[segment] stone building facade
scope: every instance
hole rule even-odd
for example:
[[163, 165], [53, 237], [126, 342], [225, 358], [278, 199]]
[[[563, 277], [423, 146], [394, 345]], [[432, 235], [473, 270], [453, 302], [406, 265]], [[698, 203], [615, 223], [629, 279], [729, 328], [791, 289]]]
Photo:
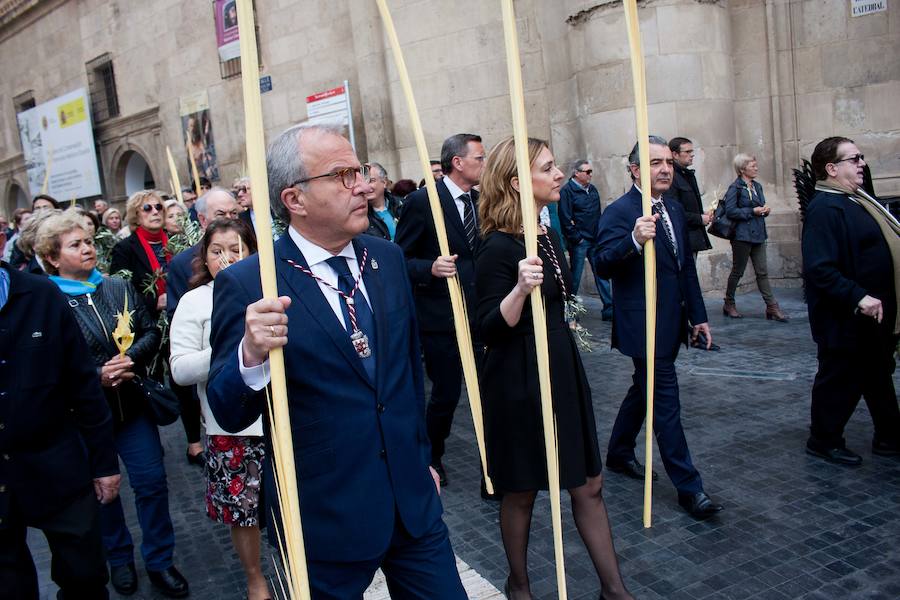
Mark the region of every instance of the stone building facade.
[[[768, 222], [770, 275], [788, 285], [799, 276], [799, 221], [790, 172], [822, 137], [839, 134], [853, 138], [868, 156], [879, 195], [900, 196], [900, 7], [888, 0], [887, 10], [866, 16], [851, 17], [851, 0], [639, 0], [646, 66], [651, 131], [666, 137], [691, 137], [698, 151], [695, 164], [706, 204], [710, 206], [734, 178], [730, 159], [740, 151], [758, 156], [761, 180], [774, 210]], [[15, 114], [22, 97], [40, 103], [88, 84], [91, 61], [107, 55], [114, 69], [118, 116], [95, 123], [95, 138], [105, 194], [116, 203], [125, 199], [128, 176], [145, 169], [155, 182], [168, 182], [165, 148], [171, 146], [178, 165], [185, 164], [178, 98], [207, 91], [221, 176], [226, 185], [242, 171], [244, 134], [240, 79], [223, 73], [216, 47], [211, 0], [0, 0], [0, 211], [7, 212], [29, 200]], [[632, 86], [623, 11], [619, 0], [515, 0], [530, 134], [548, 139], [560, 163], [586, 156], [591, 161], [604, 204], [627, 189], [625, 158], [635, 138]], [[357, 147], [361, 158], [384, 163], [393, 178], [421, 179], [405, 103], [374, 0], [256, 0], [262, 74], [272, 77], [272, 90], [262, 96], [267, 138], [306, 118], [306, 96], [349, 81]], [[480, 133], [489, 146], [512, 133], [499, 1], [487, 0], [389, 0], [413, 85], [430, 152], [436, 157], [444, 137], [459, 130]], [[723, 289], [731, 262], [729, 245], [718, 240], [698, 261], [704, 289]]]

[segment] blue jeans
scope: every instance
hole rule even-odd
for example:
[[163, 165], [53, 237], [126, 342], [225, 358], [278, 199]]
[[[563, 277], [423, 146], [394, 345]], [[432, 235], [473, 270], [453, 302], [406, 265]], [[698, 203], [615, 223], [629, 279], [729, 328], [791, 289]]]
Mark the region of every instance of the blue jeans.
[[[147, 569], [157, 571], [166, 569], [173, 565], [174, 531], [169, 511], [167, 483], [163, 460], [163, 452], [157, 427], [142, 415], [120, 426], [115, 435], [115, 442], [118, 455], [125, 467], [134, 495], [138, 519], [142, 532], [141, 554]], [[120, 497], [101, 508], [101, 523], [104, 545], [109, 563], [112, 567], [125, 565], [133, 561], [133, 541], [127, 526]]]
[[[573, 280], [573, 295], [578, 294], [585, 261], [591, 248], [591, 242], [588, 240], [582, 240], [576, 245], [572, 245], [569, 250], [571, 269]], [[612, 311], [613, 301], [611, 287], [609, 281], [598, 277], [596, 275], [591, 267], [598, 293], [603, 304], [603, 312]]]

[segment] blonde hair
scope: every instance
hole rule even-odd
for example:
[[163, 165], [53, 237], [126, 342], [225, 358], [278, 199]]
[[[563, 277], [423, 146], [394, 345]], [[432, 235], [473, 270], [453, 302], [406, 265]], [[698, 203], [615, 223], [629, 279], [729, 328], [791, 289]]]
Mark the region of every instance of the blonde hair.
[[[113, 213], [120, 216], [121, 219], [121, 214], [119, 210], [111, 207], [104, 211], [103, 215], [101, 219], [103, 225], [108, 227], [108, 221]], [[121, 228], [121, 223], [120, 226]]]
[[52, 275], [58, 275], [58, 269], [51, 264], [50, 259], [56, 259], [60, 256], [61, 244], [61, 236], [77, 229], [81, 229], [87, 233], [86, 227], [82, 216], [75, 211], [54, 211], [46, 218], [42, 219], [36, 233], [36, 239], [34, 245], [35, 252], [41, 258], [45, 270]]
[[138, 213], [144, 203], [153, 198], [157, 199], [159, 203], [165, 206], [163, 198], [163, 192], [156, 190], [143, 190], [132, 194], [126, 202], [125, 213], [125, 220], [128, 226], [134, 231], [139, 225], [139, 217]]
[[39, 210], [32, 213], [32, 217], [21, 227], [19, 235], [16, 239], [16, 244], [26, 257], [30, 258], [34, 256], [35, 252], [35, 244], [39, 228], [43, 222], [52, 216], [62, 214], [62, 209], [48, 209]]
[[[484, 173], [481, 177], [479, 203], [479, 219], [482, 236], [493, 231], [500, 231], [519, 235], [522, 225], [522, 218], [519, 193], [513, 188], [511, 180], [518, 175], [515, 152], [515, 143], [513, 138], [507, 138], [494, 147], [486, 158]], [[533, 164], [542, 149], [550, 147], [545, 141], [529, 137], [528, 144], [529, 164]], [[526, 176], [531, 177], [530, 171]]]
[[743, 171], [749, 163], [757, 160], [755, 156], [744, 153], [739, 153], [734, 157], [733, 162], [733, 166], [737, 176], [741, 176]]

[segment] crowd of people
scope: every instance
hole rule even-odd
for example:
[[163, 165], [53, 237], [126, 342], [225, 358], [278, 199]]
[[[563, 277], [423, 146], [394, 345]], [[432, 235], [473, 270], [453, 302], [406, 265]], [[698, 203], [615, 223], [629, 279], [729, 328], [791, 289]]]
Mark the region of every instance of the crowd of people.
[[[381, 163], [363, 164], [339, 130], [326, 125], [299, 125], [280, 134], [268, 148], [267, 164], [279, 299], [262, 299], [250, 179], [241, 177], [227, 190], [202, 179], [175, 199], [156, 189], [132, 193], [121, 211], [98, 199], [92, 212], [42, 195], [0, 227], [0, 329], [8, 336], [0, 366], [5, 390], [0, 395], [0, 585], [15, 598], [37, 598], [37, 576], [25, 539], [25, 527], [41, 528], [47, 537], [61, 597], [107, 598], [107, 583], [124, 596], [139, 588], [132, 538], [119, 494], [120, 465], [127, 471], [141, 531], [141, 554], [150, 584], [167, 597], [187, 597], [190, 585], [174, 564], [175, 537], [158, 425], [167, 424], [156, 405], [174, 405], [185, 431], [185, 459], [206, 473], [205, 510], [210, 519], [229, 527], [251, 600], [272, 597], [261, 566], [264, 525], [272, 542], [283, 536], [272, 468], [266, 391], [270, 350], [283, 347], [310, 585], [314, 598], [359, 598], [380, 567], [394, 597], [465, 598], [441, 510], [440, 492], [451, 480], [443, 460], [464, 381], [447, 280], [457, 277], [465, 298], [482, 396], [488, 471], [495, 493], [482, 484], [482, 497], [499, 503], [500, 534], [510, 569], [504, 592], [509, 599], [531, 598], [527, 551], [536, 493], [548, 487], [530, 293], [539, 287], [545, 300], [553, 406], [559, 443], [559, 484], [569, 492], [575, 523], [602, 586], [601, 598], [632, 599], [621, 577], [603, 495], [603, 465], [590, 385], [578, 349], [579, 284], [586, 267], [602, 301], [602, 319], [612, 321], [612, 346], [634, 362], [633, 384], [622, 401], [606, 448], [606, 469], [639, 480], [645, 475], [634, 449], [646, 416], [644, 248], [653, 243], [658, 258], [654, 430], [663, 465], [685, 512], [700, 520], [725, 510], [706, 493], [683, 432], [675, 360], [682, 345], [715, 350], [694, 260], [708, 249], [713, 210], [705, 207], [692, 166], [695, 150], [689, 138], [640, 140], [628, 154], [629, 191], [602, 209], [590, 162], [582, 158], [561, 169], [546, 141], [528, 140], [534, 203], [540, 217], [537, 256], [526, 256], [514, 142], [510, 137], [486, 151], [480, 135], [461, 133], [448, 137], [432, 166], [451, 253], [441, 253], [426, 188], [407, 179], [393, 183]], [[900, 224], [862, 188], [863, 155], [849, 138], [827, 138], [812, 153], [817, 192], [805, 215], [802, 246], [811, 329], [819, 350], [807, 453], [838, 464], [859, 465], [862, 457], [846, 448], [842, 431], [862, 396], [874, 421], [873, 454], [900, 457], [900, 415], [891, 376], [900, 325]], [[765, 253], [767, 206], [755, 157], [740, 153], [734, 160], [736, 178], [721, 201], [734, 227], [731, 268], [723, 314], [740, 319], [734, 296], [749, 259], [769, 320], [786, 321], [768, 282]], [[641, 168], [649, 169], [652, 215], [642, 216]], [[643, 143], [648, 144], [649, 164], [637, 159]]]

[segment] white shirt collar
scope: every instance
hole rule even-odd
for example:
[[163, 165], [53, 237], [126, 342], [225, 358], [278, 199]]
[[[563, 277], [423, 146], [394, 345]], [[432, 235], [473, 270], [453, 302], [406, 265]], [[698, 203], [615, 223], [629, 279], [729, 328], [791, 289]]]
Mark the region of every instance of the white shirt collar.
[[444, 182], [454, 200], [455, 200], [467, 192], [464, 192], [449, 176], [445, 176], [443, 179]]
[[[317, 264], [322, 263], [334, 256], [331, 252], [321, 247], [310, 241], [297, 231], [293, 226], [289, 226], [288, 231], [291, 238], [298, 248], [306, 260], [310, 268]], [[356, 261], [356, 256], [351, 242], [348, 243], [337, 255]]]

